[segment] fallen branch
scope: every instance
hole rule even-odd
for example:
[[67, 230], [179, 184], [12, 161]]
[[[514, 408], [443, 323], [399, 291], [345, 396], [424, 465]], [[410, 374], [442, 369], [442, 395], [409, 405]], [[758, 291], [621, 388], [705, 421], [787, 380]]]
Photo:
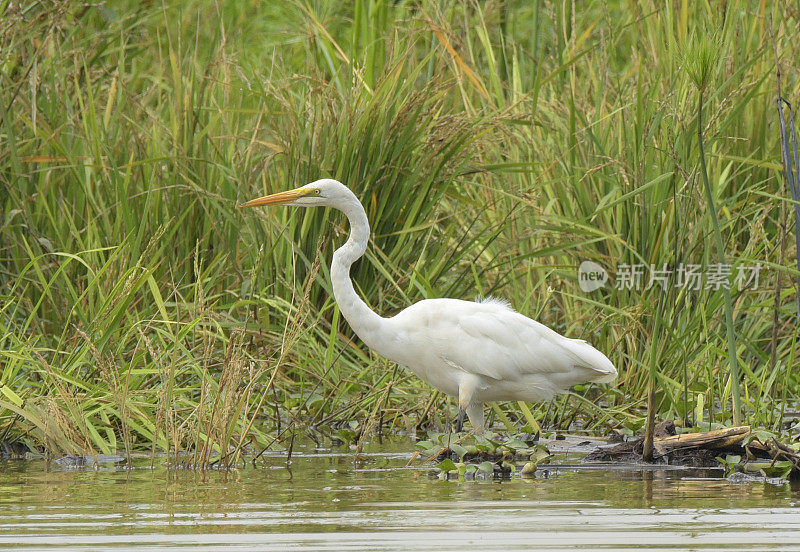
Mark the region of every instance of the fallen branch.
[[736, 446], [741, 446], [742, 441], [750, 434], [751, 430], [750, 426], [741, 426], [699, 433], [687, 433], [662, 437], [655, 437], [654, 442], [654, 448], [658, 456], [663, 456], [672, 451], [691, 448], [724, 449]]
[[[751, 428], [747, 426], [740, 426], [706, 432], [677, 434], [674, 423], [668, 420], [660, 423], [654, 428], [653, 451], [653, 461], [671, 464], [694, 465], [715, 465], [717, 456], [723, 452], [740, 453], [744, 451], [743, 441], [751, 434]], [[600, 447], [585, 458], [590, 461], [643, 461], [644, 437], [639, 438], [624, 442], [612, 447]], [[696, 454], [690, 452], [696, 450]]]

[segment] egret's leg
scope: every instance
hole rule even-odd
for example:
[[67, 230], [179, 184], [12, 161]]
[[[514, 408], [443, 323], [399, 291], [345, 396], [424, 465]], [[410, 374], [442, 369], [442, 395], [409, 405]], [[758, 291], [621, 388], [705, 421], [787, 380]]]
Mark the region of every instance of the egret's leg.
[[459, 387], [459, 393], [458, 402], [460, 410], [459, 415], [463, 424], [463, 412], [465, 411], [473, 427], [473, 431], [478, 434], [483, 432], [484, 417], [483, 414], [482, 404], [473, 400], [474, 393], [480, 384], [480, 379], [473, 375], [469, 375], [462, 378]]
[[483, 433], [485, 421], [484, 415], [483, 404], [478, 402], [469, 405], [466, 409], [466, 413], [473, 427], [473, 432], [479, 435]]
[[458, 415], [457, 416], [455, 430], [457, 434], [463, 431], [463, 424], [465, 417], [465, 411], [463, 408], [459, 407]]

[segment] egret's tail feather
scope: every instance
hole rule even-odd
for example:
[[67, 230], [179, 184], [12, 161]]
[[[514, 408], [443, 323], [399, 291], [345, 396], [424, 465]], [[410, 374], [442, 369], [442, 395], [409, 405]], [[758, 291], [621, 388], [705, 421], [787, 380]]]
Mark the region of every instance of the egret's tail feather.
[[591, 371], [589, 381], [597, 383], [610, 383], [617, 377], [618, 373], [612, 362], [601, 352], [582, 340], [572, 340], [576, 345], [573, 350], [578, 360], [578, 365]]

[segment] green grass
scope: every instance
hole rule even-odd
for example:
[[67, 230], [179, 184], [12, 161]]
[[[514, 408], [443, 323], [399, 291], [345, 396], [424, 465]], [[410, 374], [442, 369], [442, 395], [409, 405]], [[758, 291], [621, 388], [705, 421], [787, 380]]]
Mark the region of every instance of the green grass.
[[[358, 192], [373, 228], [372, 247], [352, 271], [357, 288], [373, 308], [387, 315], [425, 297], [496, 295], [564, 334], [586, 339], [613, 359], [621, 374], [614, 386], [582, 386], [546, 405], [499, 404], [494, 417], [523, 426], [533, 415], [544, 428], [592, 431], [641, 428], [651, 374], [655, 382], [657, 416], [677, 418], [687, 425], [731, 424], [733, 393], [739, 388], [743, 422], [795, 435], [786, 412], [796, 412], [800, 388], [797, 347], [792, 206], [782, 180], [769, 15], [773, 16], [787, 99], [798, 98], [796, 16], [773, 6], [734, 0], [725, 4], [591, 1], [573, 13], [573, 2], [448, 3], [359, 0], [353, 2], [116, 2], [89, 8], [80, 3], [1, 3], [0, 114], [2, 228], [0, 246], [0, 439], [20, 439], [47, 452], [190, 451], [193, 465], [277, 445], [298, 431], [337, 433], [356, 440], [361, 430], [413, 429], [420, 421], [442, 425], [453, 418], [454, 403], [367, 350], [353, 335], [330, 296], [327, 262], [347, 231], [342, 215], [326, 210], [241, 211], [236, 205], [249, 198], [331, 176]], [[724, 289], [578, 289], [577, 265], [591, 259], [619, 275], [622, 264], [713, 266], [720, 254], [736, 270], [762, 263], [761, 286], [756, 290], [730, 289], [730, 322], [726, 323]], [[697, 66], [704, 69], [702, 133], [708, 188], [699, 162]], [[718, 47], [708, 57], [691, 48], [691, 36], [714, 35]], [[739, 386], [731, 377], [731, 365], [740, 367]]]

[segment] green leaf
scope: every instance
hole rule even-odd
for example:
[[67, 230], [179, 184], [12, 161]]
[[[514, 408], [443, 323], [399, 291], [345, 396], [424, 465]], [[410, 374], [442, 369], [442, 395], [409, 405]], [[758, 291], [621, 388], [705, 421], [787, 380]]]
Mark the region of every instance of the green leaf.
[[741, 456], [739, 455], [729, 455], [731, 454], [727, 455], [726, 454], [725, 461], [727, 464], [734, 465], [738, 464], [741, 460]]
[[19, 407], [23, 406], [23, 399], [18, 395], [8, 386], [0, 382], [0, 391], [15, 405]]
[[552, 456], [546, 447], [538, 448], [530, 455], [530, 461], [539, 464], [544, 464], [549, 463]]
[[486, 451], [494, 451], [498, 449], [499, 444], [496, 442], [488, 438], [489, 435], [488, 432], [486, 436], [475, 436], [476, 444], [479, 450]]
[[536, 433], [541, 434], [541, 428], [536, 419], [531, 412], [526, 403], [522, 401], [518, 401], [518, 405], [522, 412], [527, 422], [528, 427], [530, 432], [536, 434]]
[[440, 470], [445, 473], [448, 473], [452, 471], [456, 471], [457, 467], [453, 461], [448, 458], [440, 463], [437, 467]]
[[521, 449], [526, 449], [530, 448], [528, 444], [514, 437], [508, 440], [504, 445], [505, 447], [511, 449], [513, 453]]
[[463, 458], [467, 452], [467, 451], [464, 447], [457, 444], [451, 444], [449, 448], [460, 458]]
[[789, 461], [779, 461], [781, 462], [776, 462], [771, 466], [765, 467], [760, 470], [765, 476], [770, 477], [774, 477], [787, 478], [791, 472], [793, 468], [793, 464]]
[[521, 475], [526, 476], [530, 476], [534, 475], [536, 471], [538, 466], [536, 462], [530, 461], [525, 464], [521, 470]]

